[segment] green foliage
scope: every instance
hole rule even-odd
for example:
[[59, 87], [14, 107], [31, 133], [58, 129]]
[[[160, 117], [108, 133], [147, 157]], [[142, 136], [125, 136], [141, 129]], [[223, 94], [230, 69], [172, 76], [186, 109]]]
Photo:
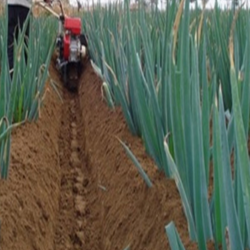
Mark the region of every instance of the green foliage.
[[[55, 25], [53, 19], [35, 19], [31, 16], [25, 21], [24, 30], [27, 26], [30, 18], [30, 35], [27, 45], [25, 42], [25, 34], [23, 29], [14, 44], [14, 63], [13, 76], [11, 80], [8, 64], [7, 53], [7, 15], [6, 13], [1, 17], [0, 28], [1, 33], [0, 46], [1, 63], [0, 82], [0, 160], [1, 178], [7, 178], [10, 157], [11, 137], [11, 129], [27, 120], [31, 121], [37, 119], [40, 107], [42, 106], [43, 97], [49, 64], [54, 47], [55, 34]], [[26, 66], [25, 53], [27, 53], [28, 58]]]
[[[208, 239], [214, 240], [216, 248], [220, 246], [225, 250], [229, 247], [225, 235], [226, 231], [231, 249], [243, 249], [250, 247], [249, 210], [249, 164], [247, 154], [247, 143], [249, 124], [249, 66], [249, 27], [248, 11], [242, 10], [235, 21], [236, 28], [232, 30], [234, 10], [224, 11], [217, 7], [213, 10], [204, 11], [197, 9], [190, 12], [189, 1], [185, 1], [183, 12], [177, 3], [173, 0], [163, 12], [153, 8], [149, 11], [141, 6], [135, 11], [129, 11], [129, 4], [127, 0], [124, 5], [110, 5], [103, 9], [99, 6], [91, 13], [85, 14], [83, 21], [90, 44], [89, 48], [91, 57], [102, 78], [108, 85], [108, 100], [115, 105], [121, 105], [125, 118], [132, 133], [142, 137], [146, 150], [153, 158], [159, 170], [163, 170], [168, 177], [174, 178], [182, 200], [185, 213], [188, 221], [190, 237], [198, 242], [199, 249], [204, 250]], [[173, 249], [183, 249], [178, 234], [171, 223], [167, 229]], [[234, 68], [230, 68], [230, 56], [228, 48], [230, 34], [233, 34]], [[209, 199], [208, 188], [211, 172], [214, 176], [212, 195]], [[234, 153], [235, 176], [231, 174], [230, 156]], [[212, 159], [213, 169], [209, 168]], [[213, 141], [209, 140], [212, 132]], [[225, 113], [231, 114], [227, 119]], [[167, 145], [165, 138], [167, 134]]]

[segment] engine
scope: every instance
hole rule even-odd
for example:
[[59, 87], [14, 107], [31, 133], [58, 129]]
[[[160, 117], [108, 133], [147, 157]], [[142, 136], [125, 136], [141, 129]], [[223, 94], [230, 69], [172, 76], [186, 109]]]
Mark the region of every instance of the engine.
[[56, 43], [58, 51], [59, 56], [58, 61], [58, 66], [59, 68], [66, 63], [79, 61], [81, 59], [82, 47], [80, 36], [81, 36], [81, 22], [80, 18], [73, 18], [65, 17], [62, 21], [59, 26], [59, 36], [57, 37], [57, 41]]
[[64, 22], [65, 35], [64, 36], [64, 59], [66, 60], [75, 62], [79, 60], [81, 53], [81, 44], [80, 40], [81, 28], [81, 20], [78, 18], [66, 18]]
[[70, 86], [77, 85], [76, 82], [81, 72], [82, 67], [81, 62], [82, 57], [84, 57], [86, 53], [86, 48], [83, 43], [82, 40], [83, 35], [81, 33], [81, 19], [79, 18], [66, 17], [62, 17], [59, 26], [59, 33], [56, 44], [58, 52], [57, 65], [58, 69], [60, 70], [63, 76], [63, 80], [66, 85]]

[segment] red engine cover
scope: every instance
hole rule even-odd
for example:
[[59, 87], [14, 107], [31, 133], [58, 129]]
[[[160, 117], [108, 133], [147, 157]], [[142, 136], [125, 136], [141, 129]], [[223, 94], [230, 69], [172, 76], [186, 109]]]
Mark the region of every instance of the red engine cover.
[[64, 37], [64, 42], [63, 55], [65, 60], [68, 60], [70, 52], [70, 35], [68, 34], [67, 33]]
[[73, 35], [80, 35], [81, 31], [81, 19], [79, 18], [65, 17], [64, 24], [64, 26], [65, 30], [69, 30]]

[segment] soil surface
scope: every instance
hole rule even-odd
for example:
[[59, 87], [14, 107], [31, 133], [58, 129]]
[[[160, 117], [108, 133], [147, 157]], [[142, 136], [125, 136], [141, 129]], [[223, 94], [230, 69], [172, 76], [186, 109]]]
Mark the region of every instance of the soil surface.
[[[157, 250], [170, 249], [165, 231], [165, 227], [170, 221], [174, 221], [186, 248], [190, 250], [197, 249], [196, 244], [189, 242], [187, 225], [179, 195], [173, 180], [167, 179], [164, 174], [159, 172], [151, 158], [146, 154], [141, 139], [132, 136], [126, 125], [121, 109], [110, 110], [102, 96], [101, 86], [102, 82], [94, 73], [89, 62], [87, 62], [81, 80], [78, 93], [70, 93], [65, 89], [60, 87], [61, 100], [48, 84], [46, 96], [38, 122], [26, 123], [13, 131], [12, 140], [11, 163], [8, 181], [0, 180], [0, 217], [1, 221], [0, 242], [0, 250], [122, 250], [129, 246], [131, 250]], [[124, 150], [117, 137], [126, 143], [135, 155], [153, 182], [153, 188], [148, 188]], [[50, 76], [61, 85], [60, 80], [55, 68], [50, 66]]]

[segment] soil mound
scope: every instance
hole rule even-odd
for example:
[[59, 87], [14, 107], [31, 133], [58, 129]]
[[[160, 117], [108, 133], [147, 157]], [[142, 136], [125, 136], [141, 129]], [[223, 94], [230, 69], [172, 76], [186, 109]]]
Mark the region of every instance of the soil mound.
[[[53, 250], [52, 244], [54, 237], [55, 223], [57, 215], [60, 189], [59, 190], [60, 178], [59, 149], [58, 144], [58, 139], [60, 130], [61, 112], [61, 101], [51, 90], [46, 92], [46, 99], [45, 104], [41, 111], [40, 118], [37, 122], [30, 123], [26, 123], [13, 131], [11, 151], [11, 163], [8, 181], [0, 180], [0, 215], [1, 225], [0, 238], [1, 236], [0, 247], [1, 250], [27, 250], [42, 249]], [[56, 77], [55, 71], [51, 73]]]

